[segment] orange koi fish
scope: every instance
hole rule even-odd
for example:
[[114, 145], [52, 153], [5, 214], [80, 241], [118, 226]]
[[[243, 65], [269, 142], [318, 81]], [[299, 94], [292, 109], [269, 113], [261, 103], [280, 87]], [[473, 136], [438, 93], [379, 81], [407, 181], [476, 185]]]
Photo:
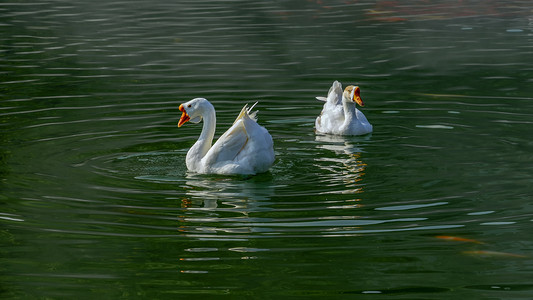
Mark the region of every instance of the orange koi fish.
[[444, 240], [460, 242], [466, 242], [479, 244], [483, 244], [485, 243], [477, 240], [465, 238], [453, 236], [447, 236], [441, 235], [443, 236], [435, 236], [435, 238], [444, 239]]

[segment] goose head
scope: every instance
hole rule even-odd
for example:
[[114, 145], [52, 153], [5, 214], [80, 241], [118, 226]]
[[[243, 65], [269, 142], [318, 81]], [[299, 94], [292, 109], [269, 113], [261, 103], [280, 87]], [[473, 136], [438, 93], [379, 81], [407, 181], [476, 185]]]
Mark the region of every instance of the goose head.
[[364, 103], [360, 95], [360, 88], [357, 86], [350, 85], [345, 88], [345, 89], [343, 93], [343, 101], [351, 103], [355, 102], [356, 103], [362, 107], [364, 106]]
[[196, 98], [184, 103], [179, 105], [179, 109], [182, 113], [181, 117], [178, 123], [178, 127], [181, 127], [185, 123], [189, 121], [196, 123], [200, 122], [205, 112], [210, 109], [214, 109], [210, 102], [203, 98]]

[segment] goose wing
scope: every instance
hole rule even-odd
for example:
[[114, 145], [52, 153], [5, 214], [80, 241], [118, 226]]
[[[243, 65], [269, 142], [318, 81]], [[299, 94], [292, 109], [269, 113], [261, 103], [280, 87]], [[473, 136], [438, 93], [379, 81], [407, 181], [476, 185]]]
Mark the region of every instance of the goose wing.
[[245, 105], [231, 127], [220, 137], [210, 149], [206, 155], [205, 159], [207, 164], [214, 164], [223, 161], [233, 161], [245, 147], [249, 140], [250, 136], [246, 129], [245, 122], [250, 121], [255, 122], [250, 118], [248, 106]]

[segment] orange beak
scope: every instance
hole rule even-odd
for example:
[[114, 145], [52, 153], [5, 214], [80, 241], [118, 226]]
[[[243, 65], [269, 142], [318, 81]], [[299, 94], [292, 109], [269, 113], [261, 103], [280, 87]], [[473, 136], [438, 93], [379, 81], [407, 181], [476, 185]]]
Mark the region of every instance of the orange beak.
[[355, 102], [362, 107], [364, 106], [364, 103], [361, 97], [360, 96], [360, 89], [359, 87], [355, 87], [353, 97], [353, 101]]
[[190, 118], [188, 114], [186, 112], [182, 104], [179, 107], [179, 109], [182, 113], [181, 117], [178, 123], [178, 127], [180, 127], [185, 123], [190, 120]]

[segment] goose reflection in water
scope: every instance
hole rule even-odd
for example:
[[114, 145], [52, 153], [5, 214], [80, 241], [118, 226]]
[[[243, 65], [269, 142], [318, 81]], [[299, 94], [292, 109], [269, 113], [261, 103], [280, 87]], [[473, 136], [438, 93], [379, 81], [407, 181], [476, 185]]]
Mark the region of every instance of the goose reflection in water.
[[206, 176], [194, 174], [189, 174], [184, 188], [186, 195], [181, 201], [183, 211], [178, 217], [180, 224], [179, 231], [194, 237], [210, 239], [246, 239], [248, 234], [252, 233], [254, 229], [250, 224], [249, 213], [272, 210], [271, 196], [275, 192], [270, 184], [256, 181], [255, 178], [244, 180], [235, 180], [235, 178], [223, 178], [216, 176]]
[[[332, 184], [338, 183], [340, 178], [347, 189], [342, 193], [358, 193], [363, 192], [363, 188], [361, 184], [366, 166], [366, 165], [361, 159], [362, 148], [354, 144], [354, 137], [347, 137], [331, 135], [316, 135], [315, 139], [318, 143], [317, 148], [329, 150], [335, 153], [335, 156], [324, 156], [319, 158], [315, 158], [316, 166], [326, 171], [330, 178], [326, 180]], [[362, 138], [355, 138], [359, 140]]]
[[236, 180], [232, 178], [213, 176], [209, 176], [194, 174], [188, 174], [184, 188], [186, 193], [186, 201], [182, 201], [182, 205], [187, 208], [206, 209], [217, 209], [221, 204], [226, 209], [237, 211], [241, 210], [244, 214], [266, 204], [274, 192], [273, 187], [269, 184], [262, 184], [253, 179], [241, 180]]

